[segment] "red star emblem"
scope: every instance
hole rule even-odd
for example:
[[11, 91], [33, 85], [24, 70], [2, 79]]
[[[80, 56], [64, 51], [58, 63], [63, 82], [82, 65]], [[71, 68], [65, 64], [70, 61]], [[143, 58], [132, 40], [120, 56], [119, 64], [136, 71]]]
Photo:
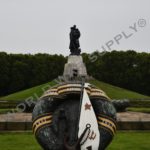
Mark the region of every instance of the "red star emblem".
[[85, 106], [85, 110], [91, 110], [91, 104], [86, 103]]

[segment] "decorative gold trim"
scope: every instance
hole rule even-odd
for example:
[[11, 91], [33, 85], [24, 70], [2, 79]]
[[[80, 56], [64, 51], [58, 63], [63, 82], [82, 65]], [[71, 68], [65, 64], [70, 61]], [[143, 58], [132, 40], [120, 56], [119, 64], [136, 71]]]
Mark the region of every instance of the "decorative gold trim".
[[105, 94], [104, 91], [103, 91], [99, 89], [92, 88], [91, 91], [92, 92], [99, 92]]
[[60, 94], [65, 93], [66, 92], [70, 92], [68, 91], [72, 92], [70, 91], [76, 92], [80, 92], [82, 90], [78, 88], [66, 88], [68, 89], [64, 89], [57, 92]]
[[33, 124], [32, 129], [34, 133], [35, 134], [38, 129], [39, 128], [44, 125], [49, 124], [52, 122], [52, 116], [51, 115], [49, 116], [44, 116], [34, 121]]
[[35, 127], [34, 131], [33, 129], [34, 135], [36, 133], [38, 129], [44, 125], [50, 124], [52, 121], [53, 120], [48, 120], [50, 121], [46, 121], [42, 123]]
[[98, 121], [99, 124], [105, 127], [110, 129], [112, 132], [114, 136], [115, 132], [114, 129], [110, 126], [102, 122], [100, 122]]
[[113, 122], [115, 125], [116, 126], [117, 126], [116, 121], [116, 120], [110, 117], [103, 114], [99, 114], [98, 117], [104, 118], [109, 120]]
[[[66, 95], [73, 92], [76, 92], [80, 94], [81, 90], [81, 84], [64, 84], [66, 85], [61, 85], [57, 87], [51, 89], [45, 92], [43, 96], [42, 97], [52, 96], [55, 97], [59, 96], [61, 97], [62, 95]], [[107, 100], [111, 100], [110, 99], [105, 93], [105, 92], [100, 89], [98, 89], [89, 85], [89, 86], [85, 88], [87, 92], [90, 97], [103, 97], [107, 99]]]
[[98, 119], [98, 124], [105, 127], [109, 129], [113, 134], [114, 135], [116, 131], [116, 125], [114, 124], [115, 123], [110, 120], [105, 118], [99, 117], [98, 116], [99, 121]]
[[99, 117], [97, 118], [104, 121], [105, 121], [111, 124], [112, 124], [116, 131], [116, 125], [114, 124], [115, 123], [105, 118]]
[[65, 85], [59, 86], [58, 89], [59, 90], [66, 88], [74, 87], [79, 88], [81, 88], [81, 84], [67, 84]]
[[32, 124], [32, 126], [34, 122], [39, 119], [47, 116], [53, 116], [51, 114], [53, 113], [44, 113], [46, 114], [41, 114], [37, 116], [37, 117], [33, 119]]

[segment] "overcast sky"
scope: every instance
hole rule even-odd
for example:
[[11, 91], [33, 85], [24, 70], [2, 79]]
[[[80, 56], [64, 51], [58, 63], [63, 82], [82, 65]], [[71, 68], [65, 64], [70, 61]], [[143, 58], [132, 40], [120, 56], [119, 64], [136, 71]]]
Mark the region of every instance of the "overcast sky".
[[150, 0], [0, 0], [0, 51], [5, 51], [9, 53], [48, 53], [52, 54], [56, 53], [58, 54], [69, 55], [69, 37], [70, 27], [75, 24], [76, 24], [79, 29], [81, 33], [80, 43], [82, 52], [91, 52], [97, 50], [101, 51], [105, 48], [107, 50], [113, 50], [111, 49], [122, 50], [133, 49], [139, 51], [150, 52]]

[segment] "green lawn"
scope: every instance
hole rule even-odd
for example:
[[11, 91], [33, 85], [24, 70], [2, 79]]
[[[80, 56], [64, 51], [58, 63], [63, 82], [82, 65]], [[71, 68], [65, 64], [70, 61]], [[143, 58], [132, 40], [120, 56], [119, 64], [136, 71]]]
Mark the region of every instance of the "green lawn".
[[150, 132], [119, 132], [115, 137], [112, 143], [108, 148], [108, 150], [149, 150], [150, 148]]
[[33, 133], [3, 133], [1, 134], [0, 135], [0, 150], [41, 150], [40, 146], [37, 143], [33, 135], [31, 134]]
[[[126, 98], [131, 99], [150, 98], [150, 97], [144, 95], [131, 91], [121, 88], [105, 83], [97, 80], [93, 80], [89, 82], [93, 84], [96, 86], [106, 92], [107, 95], [112, 99], [124, 99]], [[51, 82], [46, 83], [29, 89], [12, 94], [7, 96], [3, 97], [0, 98], [2, 100], [16, 100], [14, 101], [20, 100], [24, 100], [30, 97], [31, 95], [34, 99], [38, 99], [36, 98], [39, 97], [43, 94], [43, 90], [41, 89], [45, 88], [43, 89], [48, 89], [50, 87], [54, 85], [56, 85], [56, 83], [55, 81], [51, 81]]]
[[[137, 131], [139, 132], [118, 132], [113, 141], [109, 146], [107, 150], [149, 150], [150, 146], [150, 132], [143, 132]], [[27, 150], [41, 150], [40, 146], [37, 143], [32, 133], [3, 133], [1, 134], [0, 135], [0, 149], [3, 150], [22, 150], [20, 149]]]
[[38, 98], [36, 97], [40, 97], [43, 93], [44, 88], [45, 90], [52, 86], [56, 85], [56, 82], [55, 81], [51, 81], [51, 82], [46, 83], [32, 88], [25, 90], [15, 93], [11, 94], [7, 96], [3, 97], [0, 98], [2, 100], [13, 100], [15, 101], [20, 100], [24, 100], [32, 96], [34, 100]]
[[150, 98], [149, 96], [146, 96], [132, 91], [117, 87], [118, 86], [115, 86], [105, 83], [101, 81], [96, 80], [93, 80], [89, 82], [91, 83], [98, 87], [104, 91], [105, 91], [106, 94], [112, 99], [126, 99], [124, 98], [131, 99], [146, 99]]

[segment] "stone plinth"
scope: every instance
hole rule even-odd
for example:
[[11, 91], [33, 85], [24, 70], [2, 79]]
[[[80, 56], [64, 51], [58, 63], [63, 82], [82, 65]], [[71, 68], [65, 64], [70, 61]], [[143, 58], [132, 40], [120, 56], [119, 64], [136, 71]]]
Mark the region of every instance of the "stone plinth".
[[[121, 113], [117, 113], [117, 125], [119, 130], [150, 130], [150, 114], [137, 112], [123, 112]], [[32, 128], [32, 116], [31, 114], [23, 113], [13, 113], [11, 114], [0, 114], [0, 132], [3, 131], [8, 131], [26, 130], [31, 130]]]
[[87, 73], [85, 64], [83, 62], [82, 56], [70, 55], [68, 58], [68, 62], [65, 64], [63, 76], [66, 78], [70, 79], [76, 77], [80, 77], [78, 78], [82, 77], [86, 77], [85, 78], [87, 77]]

